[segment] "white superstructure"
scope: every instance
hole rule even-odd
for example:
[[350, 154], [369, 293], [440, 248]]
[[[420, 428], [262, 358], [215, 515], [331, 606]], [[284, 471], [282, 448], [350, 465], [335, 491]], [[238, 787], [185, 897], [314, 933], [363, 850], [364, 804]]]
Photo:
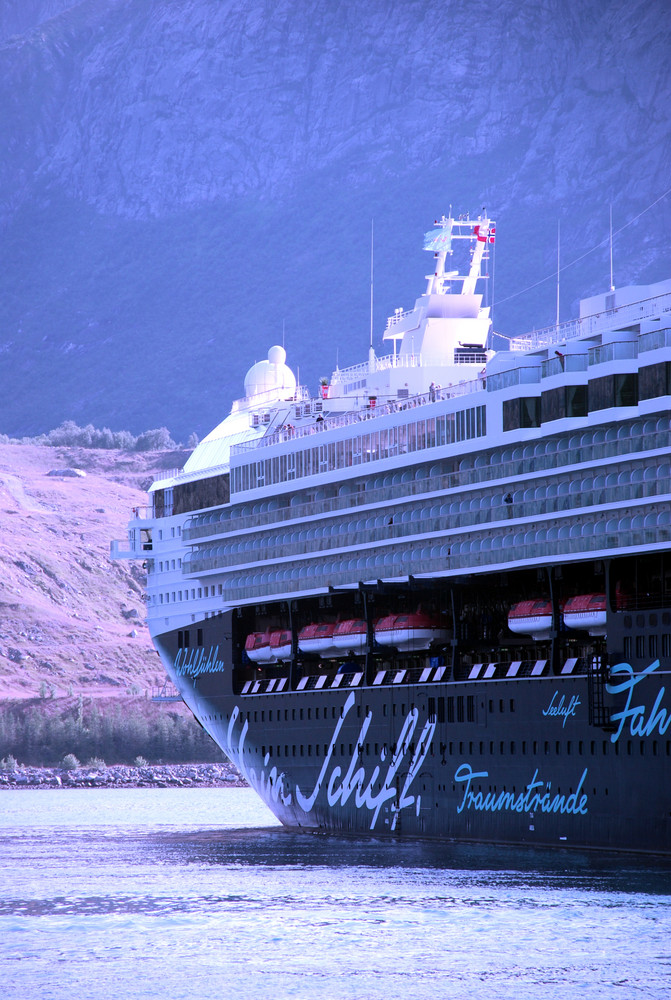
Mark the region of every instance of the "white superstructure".
[[[358, 585], [367, 581], [458, 575], [473, 568], [503, 570], [509, 565], [545, 565], [571, 559], [579, 550], [596, 559], [616, 552], [651, 550], [671, 525], [671, 469], [668, 456], [671, 379], [671, 281], [611, 292], [583, 301], [578, 320], [510, 340], [510, 350], [494, 354], [488, 347], [492, 319], [479, 285], [495, 234], [495, 224], [484, 214], [478, 218], [441, 218], [424, 240], [433, 256], [434, 268], [412, 310], [396, 310], [383, 333], [393, 352], [348, 369], [338, 369], [314, 397], [297, 384], [282, 348], [276, 346], [247, 373], [245, 392], [222, 423], [196, 448], [182, 470], [153, 484], [151, 507], [131, 521], [128, 547], [113, 542], [114, 553], [148, 560], [148, 617], [153, 633], [179, 628], [232, 606]], [[463, 273], [446, 268], [454, 247], [471, 251]]]

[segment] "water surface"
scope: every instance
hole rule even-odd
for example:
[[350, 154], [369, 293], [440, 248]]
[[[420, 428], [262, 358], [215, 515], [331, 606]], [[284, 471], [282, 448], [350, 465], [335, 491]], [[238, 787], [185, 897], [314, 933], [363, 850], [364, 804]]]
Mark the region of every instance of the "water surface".
[[109, 1000], [113, 998], [216, 998], [352, 1000], [390, 1000], [397, 997], [504, 1000], [568, 998], [668, 998], [671, 994], [671, 862], [617, 856], [426, 843], [403, 843], [286, 832], [249, 789], [4, 790], [0, 794], [0, 980], [3, 997], [19, 1000]]

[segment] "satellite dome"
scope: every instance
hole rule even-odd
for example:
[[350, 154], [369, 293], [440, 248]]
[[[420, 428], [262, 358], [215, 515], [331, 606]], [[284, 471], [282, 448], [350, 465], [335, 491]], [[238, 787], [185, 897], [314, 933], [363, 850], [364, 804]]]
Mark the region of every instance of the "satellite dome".
[[268, 353], [268, 360], [271, 364], [278, 365], [284, 365], [286, 361], [286, 352], [284, 348], [277, 345], [272, 347], [271, 347]]
[[268, 359], [254, 364], [249, 370], [245, 378], [245, 394], [247, 398], [253, 397], [263, 393], [271, 393], [279, 398], [294, 394], [296, 387], [296, 379], [290, 368], [285, 364], [286, 352], [282, 346], [275, 345], [268, 351]]

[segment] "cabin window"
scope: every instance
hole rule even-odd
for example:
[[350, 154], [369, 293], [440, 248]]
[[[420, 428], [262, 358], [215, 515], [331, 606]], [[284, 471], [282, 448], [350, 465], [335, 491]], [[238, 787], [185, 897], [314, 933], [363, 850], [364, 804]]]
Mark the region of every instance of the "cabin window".
[[638, 400], [638, 375], [634, 373], [627, 373], [606, 376], [598, 379], [588, 380], [588, 406], [590, 412], [611, 407], [637, 406]]
[[503, 430], [506, 431], [521, 428], [541, 427], [541, 399], [535, 395], [534, 397], [522, 397], [503, 401]]
[[646, 366], [639, 370], [639, 392], [640, 400], [654, 398], [671, 394], [671, 362], [662, 362], [656, 365]]

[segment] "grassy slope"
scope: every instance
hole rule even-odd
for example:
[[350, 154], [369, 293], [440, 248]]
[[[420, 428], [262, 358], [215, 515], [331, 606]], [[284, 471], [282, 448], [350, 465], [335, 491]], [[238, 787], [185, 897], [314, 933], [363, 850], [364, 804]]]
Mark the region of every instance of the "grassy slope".
[[[130, 508], [146, 502], [145, 487], [154, 469], [179, 462], [174, 455], [50, 448], [27, 445], [0, 445], [0, 690], [2, 699], [30, 699], [47, 693], [56, 697], [81, 694], [102, 697], [143, 694], [163, 679], [163, 671], [152, 648], [144, 620], [143, 569], [138, 563], [112, 563], [109, 558], [109, 539], [124, 537]], [[46, 474], [71, 466], [86, 471], [85, 478], [55, 478]]]
[[[151, 689], [164, 683], [165, 675], [149, 639], [144, 612], [144, 571], [139, 563], [110, 561], [109, 540], [124, 537], [130, 509], [146, 503], [146, 487], [156, 471], [183, 463], [183, 453], [133, 453], [75, 448], [51, 448], [28, 445], [0, 445], [0, 758], [10, 753], [27, 763], [55, 763], [65, 752], [76, 752], [83, 760], [92, 755], [105, 756], [108, 762], [132, 760], [138, 752], [149, 759], [182, 760], [220, 760], [221, 754], [181, 703], [155, 704], [150, 701]], [[87, 473], [81, 478], [48, 476], [49, 471], [75, 467]]]

